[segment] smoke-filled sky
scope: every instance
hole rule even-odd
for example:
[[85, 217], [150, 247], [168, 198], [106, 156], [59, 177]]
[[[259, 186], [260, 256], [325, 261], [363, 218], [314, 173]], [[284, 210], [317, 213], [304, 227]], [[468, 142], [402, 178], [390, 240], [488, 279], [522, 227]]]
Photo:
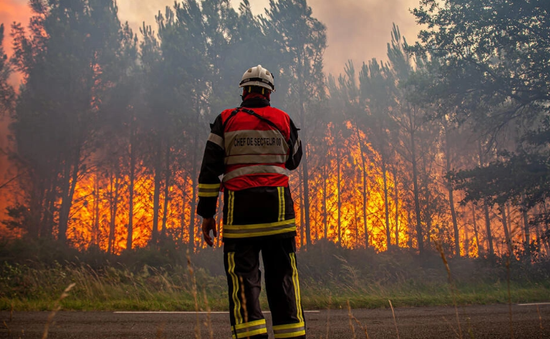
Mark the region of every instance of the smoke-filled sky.
[[[386, 45], [391, 39], [390, 34], [393, 22], [399, 25], [402, 34], [410, 42], [415, 40], [418, 30], [410, 10], [418, 5], [419, 0], [307, 0], [313, 11], [313, 16], [327, 25], [328, 47], [325, 54], [325, 70], [336, 75], [343, 72], [343, 67], [348, 59], [352, 59], [358, 68], [362, 62], [372, 58], [385, 59]], [[119, 12], [121, 21], [129, 21], [131, 25], [136, 31], [143, 21], [154, 26], [154, 17], [160, 9], [164, 12], [164, 7], [174, 5], [174, 0], [118, 0]], [[0, 0], [0, 23], [5, 23], [7, 33], [12, 22], [17, 21], [27, 23], [30, 12], [26, 0]], [[269, 0], [250, 0], [253, 12], [257, 14], [263, 14], [265, 8], [268, 4]], [[231, 0], [232, 5], [237, 8], [241, 0]]]
[[[385, 59], [387, 44], [391, 38], [390, 34], [393, 22], [399, 25], [402, 34], [411, 42], [415, 40], [418, 30], [414, 18], [409, 10], [417, 6], [420, 0], [307, 0], [313, 11], [313, 15], [327, 26], [328, 46], [325, 55], [325, 70], [329, 73], [338, 74], [343, 72], [343, 68], [348, 59], [352, 59], [358, 68], [362, 62], [372, 58]], [[154, 23], [154, 15], [162, 8], [173, 5], [174, 0], [118, 0], [119, 10], [121, 20], [128, 21], [137, 29], [141, 22]], [[263, 14], [265, 7], [269, 5], [269, 0], [250, 0], [253, 12], [257, 14]], [[238, 8], [240, 0], [231, 0], [233, 7]]]

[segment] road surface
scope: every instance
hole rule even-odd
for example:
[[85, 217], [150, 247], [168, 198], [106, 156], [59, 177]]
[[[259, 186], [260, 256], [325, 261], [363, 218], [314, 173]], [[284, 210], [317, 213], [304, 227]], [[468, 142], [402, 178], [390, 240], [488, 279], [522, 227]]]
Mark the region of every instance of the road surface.
[[[460, 332], [463, 338], [511, 338], [510, 315], [507, 305], [459, 307], [460, 327], [459, 328], [454, 307], [395, 308], [395, 323], [391, 309], [354, 309], [350, 317], [348, 310], [326, 310], [306, 312], [308, 339], [328, 338], [337, 339], [366, 338], [366, 332], [370, 338], [460, 338]], [[70, 312], [61, 311], [57, 313], [50, 324], [47, 338], [56, 339], [66, 339], [141, 338], [145, 339], [164, 338], [222, 338], [231, 338], [227, 313], [223, 312], [197, 314], [184, 312], [177, 313], [173, 312], [160, 313]], [[513, 338], [550, 338], [550, 303], [542, 304], [512, 305], [512, 322]], [[1, 311], [0, 316], [0, 338], [42, 338], [49, 314], [48, 312], [13, 312]], [[266, 318], [270, 324], [270, 314], [266, 312]], [[198, 328], [201, 335], [195, 334]], [[354, 328], [350, 328], [350, 319]]]

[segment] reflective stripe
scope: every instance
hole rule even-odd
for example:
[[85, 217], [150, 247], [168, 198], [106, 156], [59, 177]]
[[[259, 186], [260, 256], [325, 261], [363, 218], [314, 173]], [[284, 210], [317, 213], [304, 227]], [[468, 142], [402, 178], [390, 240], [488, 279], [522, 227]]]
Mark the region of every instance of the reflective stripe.
[[224, 139], [220, 136], [216, 134], [212, 133], [211, 132], [208, 138], [208, 141], [210, 141], [217, 145], [223, 149], [224, 149]]
[[235, 178], [243, 175], [256, 174], [279, 174], [283, 175], [288, 176], [288, 170], [284, 168], [276, 166], [264, 165], [256, 165], [254, 166], [250, 166], [242, 167], [225, 174], [223, 178], [223, 182], [225, 182]]
[[[227, 221], [227, 225], [232, 225], [233, 221], [234, 209], [234, 191], [228, 191], [228, 208]], [[225, 228], [226, 224], [225, 226], [224, 224], [224, 230]]]
[[234, 271], [235, 269], [234, 252], [230, 252], [228, 255], [228, 274], [230, 275], [232, 282], [233, 290], [231, 291], [231, 295], [233, 300], [234, 306], [234, 311], [233, 309], [235, 321], [237, 325], [243, 323], [242, 317], [240, 313], [241, 303], [240, 305], [240, 300], [238, 296], [239, 282], [238, 278]]
[[262, 319], [258, 320], [245, 323], [239, 325], [235, 325], [235, 329], [238, 330], [244, 329], [246, 328], [255, 327], [263, 324], [264, 328], [266, 326], [266, 322], [265, 319]]
[[274, 336], [276, 338], [287, 338], [296, 337], [298, 336], [305, 335], [305, 324], [304, 322], [300, 322], [298, 323], [289, 324], [283, 325], [279, 325], [273, 326]]
[[296, 260], [295, 253], [290, 253], [291, 264], [293, 271], [292, 279], [296, 301], [297, 317], [300, 322], [304, 322], [304, 318], [303, 318], [301, 301], [300, 290], [298, 272], [296, 264]]
[[259, 320], [253, 321], [233, 326], [236, 333], [236, 337], [234, 332], [233, 338], [245, 338], [256, 335], [260, 334], [267, 333], [266, 322], [264, 318]]
[[301, 140], [298, 138], [294, 144], [293, 151], [293, 155], [295, 155], [298, 151], [299, 147], [301, 144]]
[[262, 154], [260, 155], [241, 155], [235, 156], [225, 157], [225, 164], [228, 165], [242, 164], [259, 163], [285, 163], [288, 155], [272, 154]]
[[223, 232], [224, 238], [245, 238], [263, 236], [278, 234], [296, 231], [295, 219], [285, 220], [285, 221], [270, 223], [259, 224], [243, 225], [224, 225]]
[[199, 184], [198, 187], [198, 196], [201, 197], [217, 197], [219, 193], [220, 186], [219, 182], [218, 184]]
[[252, 154], [287, 154], [289, 149], [288, 145], [285, 138], [280, 131], [272, 129], [274, 130], [242, 130], [224, 133], [224, 141], [227, 156], [235, 155]]
[[279, 203], [279, 214], [278, 221], [283, 221], [285, 216], [285, 202], [284, 191], [284, 187], [277, 187], [278, 191]]
[[287, 333], [274, 334], [274, 338], [278, 339], [287, 338], [293, 338], [301, 336], [303, 336], [306, 334], [305, 330], [300, 330], [302, 331], [299, 331]]

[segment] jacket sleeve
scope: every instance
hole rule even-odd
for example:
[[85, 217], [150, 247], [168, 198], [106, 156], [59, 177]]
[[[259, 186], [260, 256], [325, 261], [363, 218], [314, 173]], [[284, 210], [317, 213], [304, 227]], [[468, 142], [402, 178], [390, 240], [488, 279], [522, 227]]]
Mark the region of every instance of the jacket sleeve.
[[204, 218], [209, 218], [214, 216], [216, 212], [218, 197], [221, 185], [219, 177], [224, 173], [224, 160], [225, 152], [224, 148], [223, 125], [221, 115], [216, 118], [214, 123], [210, 125], [211, 131], [205, 149], [200, 172], [198, 190], [199, 202], [197, 208], [197, 214]]
[[289, 142], [290, 150], [290, 154], [289, 158], [286, 162], [286, 168], [290, 170], [294, 170], [299, 166], [302, 156], [302, 144], [300, 139], [298, 135], [298, 129], [295, 125], [291, 118], [290, 120], [290, 138]]

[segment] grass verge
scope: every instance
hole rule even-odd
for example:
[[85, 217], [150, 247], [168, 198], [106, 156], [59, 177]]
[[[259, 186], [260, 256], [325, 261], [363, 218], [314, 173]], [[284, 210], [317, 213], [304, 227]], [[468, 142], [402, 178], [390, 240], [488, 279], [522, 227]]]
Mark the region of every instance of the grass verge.
[[[228, 305], [225, 276], [213, 276], [204, 270], [198, 269], [190, 271], [182, 267], [173, 268], [170, 272], [146, 266], [138, 272], [133, 272], [127, 269], [110, 267], [99, 270], [93, 269], [86, 265], [70, 265], [39, 268], [16, 264], [12, 265], [5, 263], [0, 272], [0, 310], [29, 311], [42, 311], [51, 310], [59, 296], [68, 285], [75, 283], [70, 295], [62, 301], [63, 309], [86, 311], [140, 310], [157, 311], [195, 311], [194, 283], [199, 294], [208, 296], [208, 307], [212, 310], [226, 310]], [[382, 283], [373, 279], [341, 280], [318, 281], [307, 277], [301, 281], [303, 306], [307, 309], [326, 309], [329, 304], [334, 308], [346, 308], [348, 300], [352, 308], [381, 308], [388, 307], [388, 298], [397, 307], [453, 305], [453, 299], [446, 281], [424, 282], [409, 280], [402, 280], [395, 283]], [[492, 283], [456, 283], [456, 301], [458, 305], [479, 304], [504, 304], [508, 302], [507, 281], [499, 281]], [[512, 303], [550, 301], [550, 282], [511, 283], [510, 294]], [[268, 307], [264, 292], [262, 292], [261, 304], [264, 309]], [[206, 302], [201, 302], [198, 308], [206, 311]]]

